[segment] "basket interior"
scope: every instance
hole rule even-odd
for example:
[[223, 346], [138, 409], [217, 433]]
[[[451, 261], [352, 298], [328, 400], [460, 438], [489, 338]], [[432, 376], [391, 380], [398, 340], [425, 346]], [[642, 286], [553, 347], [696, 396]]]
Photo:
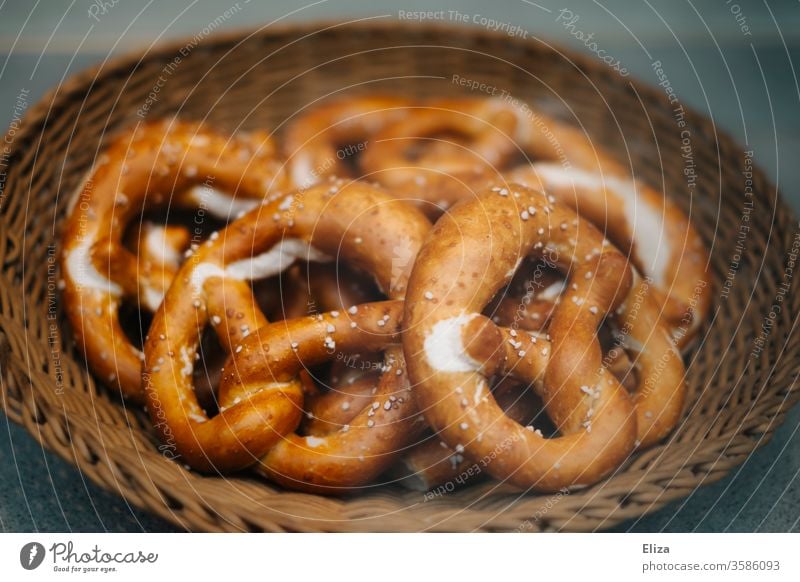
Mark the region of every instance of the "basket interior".
[[[753, 185], [758, 204], [750, 216], [748, 245], [731, 282], [730, 267], [742, 218], [744, 153], [730, 139], [717, 133], [712, 123], [686, 110], [680, 117], [660, 92], [639, 85], [594, 61], [561, 52], [535, 40], [523, 41], [479, 31], [394, 23], [388, 25], [313, 25], [235, 34], [210, 39], [189, 51], [180, 43], [117, 61], [69, 80], [33, 109], [16, 140], [3, 193], [0, 254], [3, 258], [3, 283], [0, 292], [7, 413], [95, 481], [183, 527], [194, 530], [562, 530], [592, 530], [649, 512], [709, 481], [720, 478], [766, 439], [798, 396], [790, 390], [798, 356], [788, 317], [775, 321], [763, 350], [755, 354], [753, 344], [784, 279], [784, 254], [790, 243], [791, 215], [758, 170]], [[286, 492], [248, 476], [204, 477], [160, 456], [144, 413], [126, 408], [87, 374], [85, 363], [73, 346], [59, 306], [54, 260], [68, 200], [103, 147], [105, 137], [130, 124], [170, 116], [202, 120], [227, 129], [272, 129], [278, 136], [286, 124], [321, 98], [361, 92], [416, 96], [445, 96], [466, 94], [453, 75], [482, 82], [497, 91], [579, 126], [632, 169], [633, 174], [678, 200], [710, 248], [715, 303], [696, 346], [687, 356], [689, 401], [684, 420], [666, 442], [640, 454], [608, 480], [590, 488], [555, 497], [528, 494], [488, 481], [429, 499], [420, 493], [385, 484], [346, 499]], [[798, 278], [785, 292], [784, 315], [796, 313]], [[686, 135], [689, 139], [694, 179], [687, 175]]]

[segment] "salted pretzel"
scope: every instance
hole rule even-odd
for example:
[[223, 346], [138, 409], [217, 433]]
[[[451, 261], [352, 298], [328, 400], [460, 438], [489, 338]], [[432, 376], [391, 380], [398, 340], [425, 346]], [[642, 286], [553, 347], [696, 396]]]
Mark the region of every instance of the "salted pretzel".
[[330, 175], [361, 177], [348, 170], [348, 161], [355, 159], [360, 152], [372, 147], [375, 135], [384, 127], [405, 117], [412, 102], [404, 98], [385, 96], [358, 96], [336, 100], [313, 107], [288, 125], [284, 139], [284, 151], [288, 160], [291, 178], [297, 187], [307, 187]]
[[[549, 490], [592, 484], [619, 467], [643, 437], [650, 438], [651, 427], [637, 427], [639, 418], [652, 421], [653, 410], [639, 410], [613, 375], [604, 367], [597, 331], [604, 317], [622, 308], [623, 318], [634, 303], [630, 297], [639, 287], [624, 256], [604, 239], [598, 231], [562, 205], [554, 204], [544, 193], [513, 184], [509, 189], [497, 187], [455, 208], [437, 222], [413, 269], [405, 306], [403, 344], [417, 402], [427, 421], [451, 447], [476, 459], [493, 458], [486, 471], [526, 489]], [[569, 273], [563, 297], [554, 310], [548, 331], [550, 340], [530, 333], [500, 328], [479, 313], [513, 274], [523, 257], [542, 254], [545, 249], [558, 257], [559, 267]], [[498, 373], [537, 385], [549, 416], [562, 435], [547, 440], [506, 417], [489, 392], [487, 379]], [[659, 382], [665, 378], [655, 376], [644, 395], [655, 408], [655, 394], [667, 399], [658, 412], [683, 402], [682, 374], [675, 383]], [[649, 332], [668, 345], [671, 365], [682, 371], [682, 364], [656, 314]]]
[[[255, 464], [275, 481], [297, 489], [334, 491], [368, 482], [397, 456], [419, 423], [407, 384], [398, 334], [406, 283], [416, 251], [431, 226], [422, 214], [387, 194], [365, 184], [330, 181], [274, 201], [248, 213], [198, 249], [178, 273], [154, 319], [145, 348], [145, 380], [151, 417], [165, 442], [172, 442], [187, 464], [201, 470], [232, 471]], [[254, 300], [247, 281], [279, 272], [295, 260], [323, 260], [333, 256], [371, 274], [391, 301], [352, 306], [348, 309], [269, 324]], [[344, 353], [364, 350], [385, 352], [384, 370], [372, 402], [350, 426], [322, 439], [293, 434], [302, 417], [303, 395], [298, 372]], [[209, 417], [193, 395], [191, 373], [200, 333], [210, 322], [229, 355], [218, 392], [219, 414]], [[399, 249], [411, 251], [402, 264], [390, 259]]]
[[[381, 360], [379, 354], [355, 354], [335, 361], [340, 366], [331, 370], [330, 391], [310, 399], [306, 408], [307, 419], [303, 427], [305, 434], [312, 436], [323, 436], [351, 422], [375, 392]], [[428, 436], [421, 444], [414, 446], [390, 472], [387, 478], [411, 488], [426, 491], [449, 482], [455, 482], [469, 476], [482, 474], [482, 468], [470, 458], [453, 450], [446, 442]], [[638, 443], [644, 448], [663, 437], [674, 425], [680, 412], [683, 392], [670, 389], [682, 381], [681, 375], [661, 381], [660, 377], [675, 370], [676, 366], [667, 367], [653, 356], [659, 349], [644, 351], [644, 356], [636, 364], [641, 366], [643, 383], [648, 387], [635, 396], [642, 405], [636, 409], [643, 419], [638, 423], [644, 442]], [[653, 305], [642, 306], [641, 292], [635, 294], [635, 301], [628, 310], [632, 313], [630, 328], [604, 353], [603, 364], [633, 392], [638, 385], [630, 371], [633, 364], [624, 350], [647, 343], [654, 317], [659, 317]], [[525, 285], [520, 281], [512, 281], [509, 287], [527, 288], [531, 298], [507, 297], [509, 303], [516, 302], [521, 308], [536, 305], [539, 298], [545, 295], [546, 301], [538, 302], [552, 307], [565, 285], [550, 271], [542, 271], [540, 265], [535, 265], [522, 277], [524, 269], [519, 269], [514, 279], [530, 277], [537, 285]], [[520, 394], [510, 377], [502, 380], [493, 393], [507, 416], [533, 430], [528, 421], [540, 412], [531, 395]], [[493, 321], [520, 330], [545, 331], [545, 318], [529, 321], [527, 311], [523, 317], [517, 312], [512, 315], [506, 313], [494, 314]], [[657, 402], [664, 394], [673, 407], [666, 411], [658, 411]], [[652, 419], [656, 419], [659, 425], [654, 431]], [[669, 344], [662, 344], [661, 349], [670, 350]], [[546, 344], [545, 336], [537, 336]], [[671, 401], [672, 393], [678, 397]]]
[[[646, 283], [636, 278], [637, 285], [612, 319], [616, 321], [618, 335], [603, 353], [603, 365], [633, 395], [637, 419], [637, 448], [645, 448], [659, 441], [671, 431], [679, 420], [685, 396], [681, 358], [660, 324], [657, 305], [649, 298]], [[409, 488], [426, 491], [447, 483], [456, 484], [468, 477], [482, 474], [486, 459], [475, 460], [452, 449], [446, 442], [435, 439], [412, 449], [402, 460], [402, 468], [394, 473]], [[530, 430], [538, 431], [529, 421], [534, 418], [540, 420], [539, 412], [529, 398], [520, 397], [514, 390], [495, 389], [493, 393], [499, 405], [507, 416]], [[493, 321], [516, 331], [517, 335], [507, 334], [503, 367], [497, 372], [504, 375], [502, 383], [514, 385], [510, 380], [522, 372], [508, 367], [520, 357], [512, 351], [518, 342], [513, 339], [533, 330], [530, 321], [518, 317], [518, 312], [513, 319], [505, 315], [493, 317]], [[539, 391], [549, 357], [544, 356], [534, 361], [540, 365], [530, 375]], [[545, 333], [535, 333], [537, 349], [551, 353], [551, 344]], [[328, 401], [326, 410], [317, 412], [328, 423], [336, 410], [333, 402]], [[471, 343], [467, 348], [467, 353], [481, 359], [481, 347]], [[543, 288], [551, 294], [557, 283]]]
[[[566, 286], [564, 278], [556, 270], [550, 257], [543, 260], [522, 262], [509, 284], [493, 298], [483, 313], [498, 325], [533, 332], [545, 332], [554, 308], [560, 300]], [[638, 380], [633, 361], [628, 353], [628, 345], [624, 342], [625, 336], [620, 331], [615, 318], [610, 318], [607, 322], [616, 324], [614, 328], [604, 325], [600, 338], [604, 353], [604, 364], [631, 393], [638, 387]]]
[[707, 283], [706, 266], [707, 256], [702, 240], [675, 203], [644, 184], [627, 178], [588, 172], [574, 168], [566, 169], [557, 164], [541, 163], [514, 170], [507, 175], [508, 180], [543, 189], [599, 226], [605, 225], [605, 234], [624, 252], [629, 253], [633, 262], [649, 281], [662, 315], [672, 325], [675, 341], [681, 346], [686, 345], [694, 336], [709, 307], [710, 287]]
[[[176, 266], [173, 254], [183, 243], [179, 230], [151, 230], [145, 240], [151, 244], [150, 235], [161, 237], [161, 267], [142, 263], [148, 256], [138, 257], [122, 244], [126, 226], [146, 209], [171, 206], [193, 208], [199, 225], [206, 215], [224, 216], [259, 204], [269, 188], [282, 185], [281, 165], [277, 160], [274, 146], [269, 137], [260, 133], [223, 136], [200, 124], [170, 120], [144, 124], [123, 133], [113, 140], [76, 193], [63, 235], [62, 266], [66, 311], [75, 334], [77, 344], [83, 351], [90, 367], [101, 380], [119, 389], [123, 397], [141, 402], [141, 352], [130, 342], [120, 324], [118, 310], [122, 302], [131, 302], [143, 309], [156, 310]], [[158, 255], [159, 249], [150, 247], [149, 252]], [[190, 244], [196, 244], [194, 231]]]
[[424, 101], [411, 110], [405, 118], [386, 127], [376, 135], [375, 141], [362, 155], [362, 167], [369, 176], [390, 188], [395, 195], [416, 203], [429, 215], [435, 217], [458, 201], [471, 196], [476, 187], [482, 186], [498, 176], [501, 167], [509, 162], [518, 151], [512, 137], [517, 121], [513, 111], [498, 107], [495, 100], [460, 99]]
[[600, 148], [581, 130], [511, 101], [496, 105], [516, 112], [518, 122], [514, 138], [531, 162], [511, 169], [504, 175], [507, 181], [541, 189], [572, 208], [601, 228], [608, 238], [627, 254], [641, 273], [651, 281], [652, 290], [665, 318], [673, 328], [672, 334], [679, 345], [686, 345], [696, 334], [710, 307], [711, 289], [707, 272], [708, 254], [702, 239], [685, 214], [671, 198], [632, 177], [630, 171]]

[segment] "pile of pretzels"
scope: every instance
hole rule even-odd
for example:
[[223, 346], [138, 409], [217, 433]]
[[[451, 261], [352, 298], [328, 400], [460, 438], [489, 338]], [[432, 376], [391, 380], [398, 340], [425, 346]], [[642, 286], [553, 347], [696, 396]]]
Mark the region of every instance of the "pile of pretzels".
[[426, 491], [490, 477], [525, 491], [553, 491], [588, 486], [618, 471], [636, 451], [663, 440], [679, 422], [687, 400], [682, 352], [697, 335], [709, 309], [708, 253], [686, 214], [667, 196], [641, 181], [578, 128], [510, 99], [476, 98], [424, 100], [358, 95], [310, 106], [286, 121], [277, 138], [263, 131], [221, 133], [202, 123], [173, 119], [141, 123], [114, 136], [73, 195], [63, 234], [61, 261], [63, 303], [75, 341], [95, 377], [128, 404], [145, 406], [165, 454], [196, 471], [224, 474], [249, 470], [289, 489], [341, 495], [388, 482]]

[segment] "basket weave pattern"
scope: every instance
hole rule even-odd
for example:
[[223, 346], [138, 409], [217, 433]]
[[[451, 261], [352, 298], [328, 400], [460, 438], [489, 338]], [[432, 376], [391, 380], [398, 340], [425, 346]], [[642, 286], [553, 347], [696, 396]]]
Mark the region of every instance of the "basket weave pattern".
[[[747, 247], [726, 298], [721, 296], [742, 221], [745, 153], [709, 121], [686, 110], [684, 128], [677, 127], [674, 109], [661, 92], [625, 80], [596, 61], [557, 52], [547, 45], [469, 29], [374, 24], [310, 25], [215, 37], [188, 51], [179, 43], [115, 61], [72, 78], [32, 108], [13, 140], [1, 202], [0, 356], [3, 410], [47, 447], [73, 463], [93, 481], [189, 530], [271, 531], [294, 530], [358, 531], [595, 530], [650, 512], [704, 484], [718, 479], [766, 442], [798, 395], [793, 379], [800, 368], [800, 345], [791, 325], [800, 303], [800, 278], [785, 279], [785, 260], [797, 228], [791, 214], [759, 170], [753, 169], [754, 208], [750, 214]], [[631, 167], [639, 178], [666, 191], [680, 203], [711, 248], [715, 304], [696, 349], [687, 356], [689, 403], [683, 421], [665, 443], [637, 455], [611, 478], [591, 488], [555, 496], [526, 495], [488, 480], [438, 497], [384, 485], [344, 499], [287, 492], [250, 476], [210, 477], [191, 472], [159, 454], [156, 440], [143, 411], [127, 409], [87, 373], [85, 362], [74, 347], [58, 305], [55, 264], [60, 227], [69, 197], [104, 146], [104, 136], [137, 121], [173, 115], [207, 121], [228, 129], [280, 128], [293, 116], [320, 97], [347, 91], [387, 92], [419, 97], [464, 93], [451, 79], [454, 74], [476, 79], [583, 126], [587, 133]], [[754, 354], [754, 341], [778, 296], [784, 297], [762, 350]], [[687, 187], [681, 130], [689, 132], [697, 186]], [[155, 100], [147, 98], [161, 76], [167, 79]]]

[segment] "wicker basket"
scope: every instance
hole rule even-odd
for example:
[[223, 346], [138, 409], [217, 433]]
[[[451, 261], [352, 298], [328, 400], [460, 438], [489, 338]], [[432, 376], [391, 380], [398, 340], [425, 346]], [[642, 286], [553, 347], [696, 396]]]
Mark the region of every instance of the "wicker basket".
[[[733, 277], [729, 271], [743, 218], [746, 156], [730, 138], [718, 134], [712, 122], [686, 110], [681, 129], [674, 107], [661, 91], [630, 82], [598, 61], [554, 50], [550, 45], [477, 30], [390, 22], [291, 26], [229, 35], [161, 47], [145, 54], [121, 58], [72, 78], [31, 109], [20, 130], [5, 137], [12, 142], [1, 200], [0, 356], [4, 410], [46, 446], [74, 464], [93, 481], [188, 530], [317, 530], [356, 531], [595, 530], [647, 513], [721, 477], [767, 441], [798, 396], [795, 386], [800, 345], [791, 325], [798, 312], [800, 278], [786, 278], [784, 264], [796, 230], [793, 217], [759, 170], [753, 170], [754, 207], [749, 215], [746, 250]], [[59, 311], [54, 261], [66, 200], [103, 146], [103, 134], [141, 119], [172, 115], [207, 120], [226, 128], [273, 128], [277, 131], [296, 113], [321, 96], [348, 91], [382, 91], [419, 96], [462, 93], [465, 89], [452, 81], [453, 74], [481, 81], [578, 124], [632, 167], [638, 177], [664, 189], [685, 208], [711, 249], [716, 302], [697, 349], [687, 357], [690, 401], [683, 421], [666, 443], [642, 453], [606, 481], [587, 489], [553, 497], [522, 494], [488, 481], [427, 500], [421, 493], [385, 485], [349, 498], [328, 498], [285, 491], [248, 476], [210, 477], [191, 472], [159, 455], [152, 431], [141, 411], [128, 410], [94, 381], [73, 346]], [[680, 146], [689, 135], [697, 185], [689, 187]], [[780, 309], [764, 337], [762, 326], [776, 304]], [[765, 338], [762, 350], [753, 341]]]

